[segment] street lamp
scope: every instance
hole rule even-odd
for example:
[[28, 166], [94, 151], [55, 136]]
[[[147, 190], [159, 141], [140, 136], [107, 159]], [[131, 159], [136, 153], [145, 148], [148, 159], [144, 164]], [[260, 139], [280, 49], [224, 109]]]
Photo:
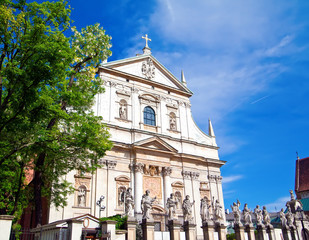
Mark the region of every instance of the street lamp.
[[97, 200], [96, 205], [98, 205], [100, 207], [99, 210], [99, 218], [101, 218], [101, 211], [104, 211], [106, 207], [103, 205], [103, 201], [105, 197], [102, 195], [101, 196], [99, 200]]
[[308, 240], [307, 237], [307, 233], [305, 229], [303, 221], [304, 219], [304, 210], [299, 206], [298, 205], [296, 212], [298, 212], [300, 216], [300, 220], [302, 225], [302, 235], [304, 236], [304, 240]]

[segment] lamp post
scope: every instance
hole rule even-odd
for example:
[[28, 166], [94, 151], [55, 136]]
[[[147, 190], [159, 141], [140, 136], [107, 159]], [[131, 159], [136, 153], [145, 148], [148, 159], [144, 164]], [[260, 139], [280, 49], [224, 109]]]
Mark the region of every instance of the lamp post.
[[97, 200], [96, 205], [100, 206], [99, 207], [99, 218], [101, 218], [101, 211], [104, 211], [106, 207], [103, 205], [103, 201], [105, 197], [102, 195], [101, 196], [99, 200]]
[[307, 234], [305, 229], [303, 221], [304, 219], [304, 211], [299, 205], [296, 211], [297, 212], [298, 212], [300, 216], [300, 220], [302, 225], [302, 235], [304, 236], [304, 240], [308, 240], [307, 238]]

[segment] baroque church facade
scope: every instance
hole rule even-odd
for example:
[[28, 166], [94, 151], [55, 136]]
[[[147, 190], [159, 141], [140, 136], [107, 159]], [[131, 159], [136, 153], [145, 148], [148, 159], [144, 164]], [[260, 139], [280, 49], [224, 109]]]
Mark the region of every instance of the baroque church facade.
[[[70, 218], [86, 214], [103, 217], [124, 213], [123, 193], [130, 187], [134, 198], [134, 214], [137, 219], [141, 220], [141, 199], [146, 190], [150, 190], [150, 196], [156, 197], [152, 210], [156, 231], [166, 231], [167, 213], [166, 201], [172, 192], [178, 200], [176, 214], [179, 221], [183, 222], [182, 202], [188, 194], [191, 201], [195, 201], [192, 212], [196, 226], [197, 236], [202, 235], [200, 211], [200, 201], [205, 195], [213, 205], [217, 199], [224, 210], [224, 205], [220, 169], [226, 162], [219, 159], [215, 135], [210, 120], [208, 134], [201, 131], [192, 118], [190, 99], [193, 93], [188, 89], [183, 73], [180, 81], [174, 76], [152, 55], [147, 43], [148, 39], [146, 34], [146, 45], [141, 54], [134, 57], [116, 61], [103, 63], [99, 68], [99, 76], [104, 80], [105, 92], [96, 96], [96, 102], [92, 109], [98, 116], [102, 116], [104, 122], [109, 129], [114, 146], [101, 161], [103, 167], [98, 169], [93, 173], [69, 172], [65, 178], [72, 182], [75, 188], [75, 193], [69, 196], [67, 206], [61, 209], [55, 209], [52, 205], [49, 210], [49, 222]], [[100, 212], [100, 206], [96, 203], [101, 197], [105, 210]]]

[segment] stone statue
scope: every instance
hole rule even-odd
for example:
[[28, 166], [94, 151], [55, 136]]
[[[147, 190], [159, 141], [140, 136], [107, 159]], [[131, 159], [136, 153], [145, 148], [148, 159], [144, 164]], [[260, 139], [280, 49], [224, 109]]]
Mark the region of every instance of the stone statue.
[[263, 209], [262, 211], [264, 224], [267, 226], [272, 226], [271, 224], [271, 220], [268, 212], [265, 205], [264, 207], [263, 205]]
[[215, 202], [214, 209], [214, 220], [217, 222], [221, 222], [223, 219], [223, 215], [222, 206], [220, 204], [218, 198]]
[[79, 188], [78, 197], [78, 206], [81, 207], [85, 207], [86, 203], [85, 196], [86, 198], [86, 194], [85, 189], [81, 188]]
[[286, 229], [287, 228], [288, 228], [287, 220], [286, 216], [284, 212], [284, 209], [282, 208], [279, 214], [280, 214], [280, 218], [282, 226], [282, 227]]
[[155, 198], [151, 198], [149, 194], [150, 194], [150, 191], [148, 190], [147, 189], [145, 193], [142, 197], [141, 204], [142, 215], [142, 219], [150, 219], [150, 211], [152, 208], [153, 203], [156, 199], [156, 196]]
[[238, 199], [236, 204], [235, 201], [231, 207], [234, 215], [234, 222], [235, 226], [237, 224], [238, 226], [242, 226], [241, 220], [240, 217], [241, 219], [240, 209], [239, 211], [240, 203]]
[[264, 226], [262, 222], [263, 220], [263, 215], [262, 211], [259, 206], [258, 204], [254, 210], [254, 212], [256, 217], [257, 225], [262, 226]]
[[125, 193], [125, 214], [129, 217], [133, 217], [134, 215], [133, 209], [134, 205], [134, 199], [132, 193], [132, 188], [129, 187]]
[[127, 119], [126, 112], [126, 106], [123, 104], [121, 104], [119, 108], [119, 117], [122, 119]]
[[176, 121], [175, 117], [171, 116], [170, 119], [170, 129], [172, 130], [176, 130]]
[[191, 204], [190, 200], [190, 196], [188, 195], [187, 194], [183, 202], [182, 208], [183, 208], [184, 219], [185, 223], [186, 221], [190, 222], [192, 219], [192, 206], [193, 206], [195, 202], [194, 200]]
[[294, 214], [292, 213], [290, 205], [287, 205], [287, 210], [286, 215], [285, 215], [287, 220], [287, 224], [289, 227], [293, 227], [294, 225], [293, 226], [294, 220]]
[[293, 193], [293, 190], [288, 191], [290, 192], [291, 200], [291, 201], [295, 200], [295, 197]]
[[166, 205], [168, 209], [168, 220], [170, 220], [177, 219], [176, 215], [174, 214], [176, 214], [176, 210], [178, 199], [176, 198], [175, 197], [174, 193], [171, 193], [169, 198], [167, 199], [167, 203]]
[[204, 196], [201, 200], [200, 209], [201, 218], [203, 223], [206, 222], [208, 222], [210, 220], [210, 216], [209, 209], [211, 206], [209, 203], [209, 201], [207, 197], [208, 196]]
[[243, 213], [242, 211], [244, 221], [246, 226], [253, 226], [252, 221], [251, 213], [253, 212], [248, 208], [247, 202], [244, 206]]

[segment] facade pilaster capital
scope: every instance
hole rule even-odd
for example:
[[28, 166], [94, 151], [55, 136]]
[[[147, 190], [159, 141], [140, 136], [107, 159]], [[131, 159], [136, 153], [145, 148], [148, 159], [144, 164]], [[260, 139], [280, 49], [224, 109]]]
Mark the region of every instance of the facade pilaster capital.
[[135, 172], [138, 173], [136, 172], [143, 173], [144, 171], [144, 164], [142, 163], [135, 163], [133, 166]]
[[191, 175], [192, 180], [198, 180], [198, 179], [200, 175], [200, 173], [198, 172], [190, 172], [190, 177]]
[[116, 87], [117, 84], [114, 82], [110, 82], [110, 86], [112, 87]]
[[210, 182], [215, 182], [216, 180], [216, 175], [208, 175], [208, 178]]
[[103, 86], [110, 86], [110, 81], [105, 81], [107, 80], [103, 81]]
[[170, 176], [172, 172], [172, 168], [170, 167], [164, 167], [162, 170], [163, 177], [164, 176]]
[[223, 182], [222, 181], [222, 176], [216, 176], [216, 181], [219, 183]]
[[116, 161], [110, 160], [106, 160], [106, 165], [108, 169], [114, 169], [116, 167], [117, 163]]
[[133, 93], [137, 93], [138, 94], [140, 90], [138, 88], [134, 87], [132, 87], [132, 91]]
[[185, 107], [191, 107], [191, 106], [190, 102], [184, 102]]
[[190, 171], [182, 171], [182, 174], [185, 179], [190, 179], [191, 173]]

